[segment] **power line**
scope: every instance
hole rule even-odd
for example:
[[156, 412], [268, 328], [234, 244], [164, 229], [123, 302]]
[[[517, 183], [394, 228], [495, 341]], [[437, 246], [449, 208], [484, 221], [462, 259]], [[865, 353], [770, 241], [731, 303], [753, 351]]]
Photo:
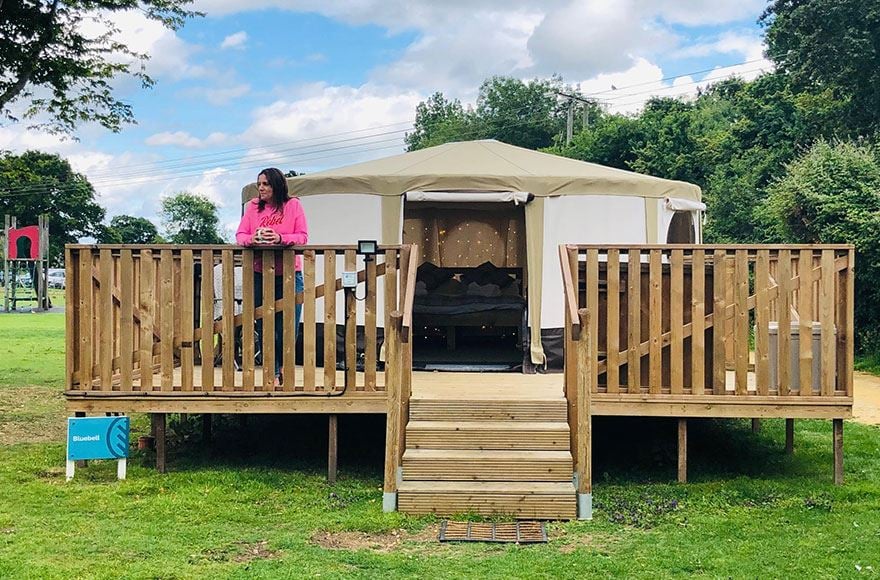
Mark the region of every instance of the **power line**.
[[[276, 162], [310, 162], [347, 155], [358, 154], [398, 147], [397, 138], [359, 143], [355, 142], [406, 132], [414, 127], [411, 121], [402, 121], [383, 125], [332, 134], [277, 143], [257, 148], [242, 148], [155, 162], [148, 162], [119, 167], [128, 168], [145, 167], [140, 171], [112, 171], [92, 173], [94, 181], [88, 180], [95, 187], [117, 187], [131, 183], [146, 183], [179, 179], [200, 175], [218, 163], [234, 161], [233, 168], [222, 168], [228, 173], [236, 173], [254, 169], [249, 163], [257, 158], [263, 159], [294, 151], [302, 151], [297, 154], [281, 156]], [[0, 198], [18, 197], [46, 191], [51, 188], [71, 190], [78, 188], [78, 184], [71, 184], [61, 187], [48, 184], [32, 184], [8, 189], [0, 193]], [[664, 78], [659, 81], [650, 81], [622, 87], [614, 90], [619, 91], [707, 72], [712, 72], [761, 61], [757, 59], [738, 64], [691, 72]], [[272, 150], [279, 145], [313, 142], [335, 137], [341, 137], [405, 124], [406, 128], [317, 143], [311, 146], [301, 146]], [[635, 93], [620, 94], [603, 102], [609, 103], [644, 94], [655, 93], [654, 89]], [[658, 87], [656, 91], [666, 91], [707, 81], [704, 79], [676, 86]], [[522, 121], [498, 128], [503, 129], [532, 122], [533, 118], [527, 118]], [[340, 143], [351, 143], [348, 145], [317, 150], [313, 148], [332, 145]], [[359, 147], [368, 147], [327, 155], [314, 155]], [[238, 151], [251, 151], [247, 155], [228, 156]], [[394, 145], [375, 147], [369, 146], [390, 142], [395, 141]], [[167, 170], [180, 169], [180, 173], [167, 175]], [[621, 106], [638, 103], [642, 100], [625, 103], [617, 103]], [[525, 112], [528, 107], [512, 112], [518, 114]], [[188, 162], [197, 159], [206, 159], [195, 163]], [[748, 73], [761, 69], [752, 69], [741, 73]], [[606, 93], [611, 91], [601, 91], [591, 95]], [[460, 137], [467, 137], [470, 133], [463, 133]]]

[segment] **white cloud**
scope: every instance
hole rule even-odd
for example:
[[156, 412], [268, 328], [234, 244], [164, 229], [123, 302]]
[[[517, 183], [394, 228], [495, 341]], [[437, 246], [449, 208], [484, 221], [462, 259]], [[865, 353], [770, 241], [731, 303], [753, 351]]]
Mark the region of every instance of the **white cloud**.
[[240, 31], [225, 37], [220, 46], [221, 49], [244, 49], [246, 41], [249, 39], [246, 31]]
[[670, 32], [657, 26], [648, 18], [637, 18], [633, 0], [586, 2], [576, 0], [558, 10], [548, 13], [528, 41], [528, 48], [535, 61], [535, 69], [542, 74], [557, 72], [567, 76], [581, 77], [626, 70], [634, 65], [639, 57], [647, 57], [676, 44], [675, 36]]
[[[395, 88], [368, 84], [358, 88], [315, 84], [301, 87], [293, 100], [280, 100], [255, 110], [252, 114], [254, 121], [242, 136], [242, 140], [256, 147], [250, 154], [260, 159], [259, 166], [278, 164], [283, 168], [309, 171], [404, 151], [403, 131], [409, 128], [416, 105], [426, 96], [412, 91], [402, 92]], [[359, 129], [392, 125], [379, 131], [355, 132]], [[272, 145], [288, 143], [287, 147], [274, 146], [270, 149], [259, 149], [264, 145]], [[372, 137], [367, 136], [382, 131], [389, 134]]]
[[609, 112], [618, 113], [628, 113], [638, 110], [650, 96], [652, 91], [660, 90], [664, 86], [661, 80], [663, 76], [662, 70], [659, 66], [644, 59], [640, 58], [630, 68], [619, 72], [600, 74], [592, 78], [582, 81], [578, 85], [583, 94], [594, 99], [605, 107]]
[[476, 87], [487, 77], [499, 74], [508, 75], [527, 70], [533, 63], [526, 43], [541, 19], [540, 13], [510, 11], [500, 12], [474, 12], [453, 26], [433, 27], [412, 44], [397, 61], [376, 70], [372, 76], [376, 82], [393, 84], [404, 88], [430, 92], [438, 90], [462, 98], [472, 97]]
[[[193, 57], [201, 51], [201, 47], [184, 42], [176, 33], [138, 11], [106, 13], [105, 18], [119, 31], [114, 35], [116, 39], [125, 43], [132, 51], [148, 54], [150, 58], [146, 65], [146, 72], [157, 79], [169, 79], [176, 80], [188, 78], [196, 78], [205, 76], [210, 73], [205, 67], [192, 62]], [[85, 21], [82, 26], [84, 33], [95, 35], [106, 33], [106, 28], [101, 22]], [[119, 57], [124, 60], [129, 57]]]
[[226, 105], [231, 102], [251, 92], [251, 85], [244, 83], [227, 86], [198, 87], [187, 89], [180, 92], [181, 95], [207, 102], [213, 105], [218, 106]]
[[204, 148], [212, 146], [220, 146], [230, 142], [230, 136], [221, 132], [214, 132], [203, 138], [197, 138], [185, 131], [178, 131], [174, 132], [163, 132], [152, 135], [145, 140], [145, 144], [153, 146], [168, 146], [188, 148]]

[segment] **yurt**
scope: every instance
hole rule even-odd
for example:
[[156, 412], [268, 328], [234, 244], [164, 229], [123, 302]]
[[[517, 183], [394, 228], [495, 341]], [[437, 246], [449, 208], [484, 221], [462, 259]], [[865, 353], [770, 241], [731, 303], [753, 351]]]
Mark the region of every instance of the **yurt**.
[[[378, 240], [380, 244], [412, 243], [419, 246], [419, 279], [413, 320], [428, 340], [432, 332], [444, 333], [443, 348], [425, 348], [425, 368], [493, 370], [493, 361], [500, 360], [498, 368], [557, 369], [562, 367], [562, 330], [564, 318], [558, 246], [565, 243], [594, 244], [699, 243], [701, 239], [701, 191], [697, 185], [644, 175], [521, 148], [490, 139], [452, 143], [288, 179], [291, 194], [299, 197], [308, 218], [311, 244], [352, 244], [360, 240]], [[254, 183], [242, 189], [242, 204], [257, 195]], [[497, 353], [495, 346], [512, 340], [516, 343], [505, 353]], [[511, 364], [511, 348], [520, 363]], [[414, 360], [421, 358], [415, 345]]]

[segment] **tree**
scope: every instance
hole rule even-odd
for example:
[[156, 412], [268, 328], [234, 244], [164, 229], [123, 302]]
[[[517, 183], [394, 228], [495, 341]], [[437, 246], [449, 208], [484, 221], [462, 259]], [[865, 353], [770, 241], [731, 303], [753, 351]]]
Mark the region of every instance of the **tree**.
[[775, 64], [778, 71], [790, 77], [798, 91], [819, 92], [830, 89], [836, 99], [845, 105], [845, 119], [852, 137], [869, 135], [880, 129], [880, 4], [875, 0], [774, 0], [761, 17], [761, 22], [766, 28], [767, 55]]
[[149, 220], [145, 218], [126, 215], [117, 215], [112, 218], [110, 224], [104, 228], [96, 237], [99, 243], [149, 244], [162, 242], [155, 225]]
[[880, 345], [880, 162], [872, 147], [843, 143], [833, 144], [823, 140], [818, 142], [807, 152], [789, 165], [786, 175], [770, 187], [768, 199], [762, 211], [768, 214], [777, 226], [777, 234], [781, 240], [800, 243], [853, 243], [856, 248], [858, 266], [855, 271], [855, 317], [860, 349], [876, 352]]
[[592, 124], [575, 134], [570, 145], [551, 147], [546, 151], [572, 158], [626, 170], [632, 170], [632, 165], [637, 158], [635, 151], [644, 145], [644, 137], [642, 125], [638, 119], [622, 115], [596, 114], [593, 119]]
[[[52, 132], [71, 134], [80, 122], [96, 122], [113, 131], [119, 131], [123, 124], [134, 122], [131, 106], [113, 96], [112, 80], [121, 75], [131, 75], [138, 79], [145, 88], [153, 85], [154, 80], [145, 73], [144, 66], [149, 56], [132, 50], [123, 42], [114, 38], [118, 31], [110, 21], [108, 14], [137, 11], [171, 29], [180, 28], [185, 20], [199, 14], [185, 9], [193, 0], [21, 0], [0, 0], [0, 114], [11, 121], [19, 121], [13, 107], [21, 99], [27, 103], [20, 115], [24, 118], [36, 118], [45, 114], [47, 119], [35, 125]], [[104, 32], [93, 36], [85, 32], [85, 23], [92, 29], [96, 23]]]
[[161, 210], [162, 222], [168, 242], [176, 244], [219, 244], [225, 242], [218, 231], [219, 218], [217, 205], [204, 196], [183, 191], [163, 199], [161, 203]]
[[554, 138], [561, 136], [565, 129], [565, 111], [557, 100], [557, 92], [564, 88], [560, 77], [526, 82], [510, 77], [495, 76], [488, 79], [481, 85], [477, 102], [476, 114], [483, 126], [483, 132], [486, 137], [531, 149], [545, 148], [554, 144]]
[[406, 134], [405, 139], [408, 152], [449, 142], [462, 140], [477, 139], [482, 137], [478, 120], [473, 111], [465, 110], [458, 99], [450, 101], [440, 92], [436, 92], [426, 100], [417, 104], [414, 131]]
[[30, 150], [19, 156], [8, 152], [0, 152], [0, 215], [16, 216], [20, 226], [37, 224], [38, 215], [49, 214], [49, 259], [54, 266], [63, 262], [63, 249], [65, 243], [77, 243], [80, 237], [97, 236], [101, 229], [106, 210], [95, 202], [95, 190], [84, 176], [74, 172], [67, 161], [57, 155]]

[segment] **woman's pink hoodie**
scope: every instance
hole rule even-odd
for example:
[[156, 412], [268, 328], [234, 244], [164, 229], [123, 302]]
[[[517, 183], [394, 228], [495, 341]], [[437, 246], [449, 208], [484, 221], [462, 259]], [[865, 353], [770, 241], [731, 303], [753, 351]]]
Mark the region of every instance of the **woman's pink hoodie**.
[[[281, 245], [304, 245], [308, 243], [308, 228], [305, 213], [298, 199], [290, 198], [279, 212], [275, 210], [267, 203], [262, 211], [259, 211], [258, 198], [246, 203], [245, 211], [236, 234], [236, 240], [239, 245], [246, 246], [254, 246], [253, 238], [257, 228], [270, 227], [281, 235]], [[261, 257], [255, 257], [254, 264], [255, 271], [262, 271], [262, 261]], [[276, 259], [276, 273], [280, 274], [282, 270], [282, 261], [280, 254]], [[302, 255], [297, 255], [295, 270], [302, 271]]]

